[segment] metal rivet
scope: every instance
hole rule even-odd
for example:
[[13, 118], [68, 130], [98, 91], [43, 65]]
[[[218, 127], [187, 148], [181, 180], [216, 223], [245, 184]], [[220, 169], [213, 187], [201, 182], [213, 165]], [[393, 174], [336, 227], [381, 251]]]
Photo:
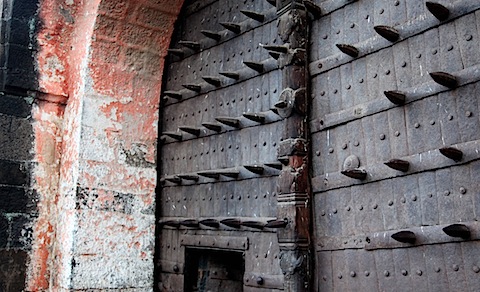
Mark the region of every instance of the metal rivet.
[[355, 277], [356, 276], [356, 272], [352, 271], [351, 270], [350, 275], [351, 277]]
[[459, 270], [459, 266], [456, 264], [454, 264], [453, 263], [452, 268], [454, 271], [458, 271]]
[[337, 209], [333, 209], [333, 213], [335, 214], [339, 211]]
[[380, 140], [385, 140], [386, 137], [385, 134], [381, 134], [380, 136]]
[[383, 14], [384, 13], [384, 9], [381, 9], [379, 12], [379, 14]]
[[480, 268], [478, 266], [474, 265], [472, 269], [475, 273], [479, 273], [480, 272]]
[[473, 36], [471, 35], [467, 35], [466, 37], [466, 41], [471, 41], [473, 38]]
[[433, 120], [431, 120], [430, 123], [430, 125], [435, 125], [435, 121]]
[[390, 70], [386, 70], [385, 73], [385, 75], [388, 75], [392, 72]]
[[437, 267], [433, 270], [437, 273], [438, 273], [442, 270], [438, 267]]
[[348, 205], [346, 208], [346, 211], [350, 211], [351, 209], [350, 205], [349, 207]]
[[433, 196], [433, 194], [429, 193], [427, 196], [430, 198], [434, 197]]
[[406, 201], [405, 197], [402, 197], [401, 199], [401, 203], [405, 203]]
[[355, 141], [354, 144], [354, 146], [358, 147], [360, 143], [358, 142], [360, 141]]
[[334, 151], [334, 149], [333, 148], [329, 148], [328, 151], [329, 153], [333, 153]]
[[394, 2], [394, 6], [398, 6], [400, 3], [398, 0]]
[[339, 93], [338, 92], [338, 90], [336, 89], [332, 92], [335, 94]]
[[402, 270], [401, 272], [403, 276], [407, 276], [408, 275], [408, 271], [406, 270]]
[[350, 26], [350, 28], [354, 28], [355, 27], [355, 23], [352, 23]]
[[370, 274], [370, 272], [369, 271], [365, 271], [364, 274], [367, 278]]
[[315, 152], [316, 156], [320, 156], [320, 151], [317, 151]]
[[449, 51], [453, 50], [453, 45], [449, 45], [447, 48], [448, 52]]
[[345, 142], [342, 146], [342, 149], [347, 149], [348, 146]]
[[374, 73], [373, 78], [377, 78], [378, 75], [376, 74], [378, 73]]
[[392, 206], [393, 205], [393, 201], [391, 200], [389, 200], [388, 203], [389, 206]]
[[415, 128], [419, 128], [420, 126], [420, 124], [419, 123], [415, 123], [414, 126]]
[[377, 209], [378, 208], [378, 204], [375, 203], [373, 206], [373, 209]]
[[464, 187], [460, 187], [460, 192], [461, 194], [465, 194], [467, 191]]
[[337, 278], [338, 276], [338, 279], [342, 279], [343, 275], [342, 277], [342, 274], [338, 274]]
[[401, 65], [401, 67], [406, 67], [407, 63], [404, 61]]
[[400, 136], [400, 132], [398, 131], [397, 131], [393, 134], [397, 137]]
[[363, 210], [363, 205], [360, 205], [358, 208], [360, 211]]
[[437, 49], [433, 49], [432, 51], [432, 55], [436, 55], [438, 52], [438, 50]]
[[348, 90], [352, 89], [351, 88], [351, 85], [347, 85], [346, 88]]
[[324, 35], [323, 38], [323, 39], [327, 39], [328, 37], [328, 35]]
[[318, 69], [320, 69], [324, 66], [323, 65], [322, 63], [318, 63], [317, 66]]
[[465, 116], [467, 117], [471, 117], [472, 116], [472, 112], [468, 111], [466, 111]]
[[340, 32], [342, 31], [338, 30], [337, 29], [336, 34], [340, 34]]
[[383, 274], [384, 274], [385, 277], [389, 277], [390, 274], [389, 271], [385, 270]]
[[322, 96], [326, 95], [325, 94], [325, 91], [323, 91], [319, 94]]
[[344, 239], [343, 244], [347, 245], [349, 243], [347, 242], [349, 241], [345, 240]]
[[415, 194], [412, 198], [412, 201], [417, 201], [417, 197]]
[[423, 272], [421, 270], [417, 270], [416, 273], [418, 276], [422, 276]]
[[450, 191], [445, 191], [444, 194], [444, 196], [449, 196], [450, 195]]
[[360, 80], [359, 78], [359, 83], [363, 83], [364, 81], [364, 79], [362, 77]]
[[453, 120], [453, 115], [448, 115], [448, 120]]
[[321, 216], [325, 216], [326, 214], [325, 210], [322, 210], [321, 212]]
[[419, 54], [415, 57], [418, 59], [422, 57], [422, 54]]

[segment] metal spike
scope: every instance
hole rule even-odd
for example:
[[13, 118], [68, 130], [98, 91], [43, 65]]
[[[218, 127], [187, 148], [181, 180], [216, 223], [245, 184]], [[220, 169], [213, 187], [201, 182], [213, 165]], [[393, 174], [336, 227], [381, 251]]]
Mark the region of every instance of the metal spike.
[[391, 168], [399, 171], [406, 172], [409, 170], [410, 163], [407, 161], [399, 159], [392, 159], [387, 162], [383, 163], [387, 166]]
[[182, 99], [182, 94], [180, 92], [176, 91], [166, 91], [163, 93], [167, 96], [175, 99], [178, 100]]
[[182, 136], [181, 133], [175, 132], [164, 132], [161, 134], [172, 138], [176, 140], [182, 140]]
[[245, 221], [241, 223], [241, 225], [246, 227], [258, 229], [262, 229], [264, 228], [266, 224], [262, 222], [256, 221]]
[[212, 39], [218, 41], [221, 39], [221, 34], [213, 31], [207, 30], [201, 30], [201, 33], [207, 37]]
[[218, 172], [214, 171], [200, 171], [202, 172], [197, 172], [198, 175], [201, 176], [209, 178], [218, 179], [220, 175]]
[[203, 126], [208, 129], [216, 132], [220, 132], [222, 129], [221, 125], [214, 123], [202, 123], [202, 127]]
[[399, 232], [392, 234], [391, 237], [392, 238], [397, 241], [404, 243], [407, 243], [414, 244], [416, 240], [416, 237], [414, 233], [410, 231], [399, 231]]
[[221, 85], [221, 81], [220, 78], [212, 76], [203, 76], [202, 79], [206, 81], [208, 83], [212, 85], [217, 86], [217, 87]]
[[178, 184], [181, 183], [181, 178], [177, 176], [167, 176], [169, 177], [165, 177], [166, 182], [167, 181], [171, 181], [170, 182]]
[[191, 228], [197, 228], [199, 227], [199, 223], [198, 220], [192, 219], [188, 219], [180, 221], [180, 225]]
[[269, 50], [269, 55], [276, 60], [277, 60], [279, 59], [281, 54], [276, 52], [270, 51]]
[[181, 40], [177, 43], [179, 44], [186, 47], [196, 51], [200, 50], [200, 43], [193, 41], [187, 41]]
[[313, 15], [314, 19], [319, 19], [322, 13], [321, 8], [312, 1], [308, 0], [303, 0], [303, 3], [308, 12], [309, 12]]
[[240, 12], [246, 16], [259, 22], [263, 22], [265, 19], [265, 15], [260, 13], [254, 12], [256, 11], [244, 10], [240, 10]]
[[198, 175], [190, 174], [178, 174], [177, 176], [182, 179], [187, 180], [193, 181], [197, 181], [199, 180], [199, 176]]
[[192, 91], [198, 92], [197, 93], [201, 91], [201, 87], [200, 85], [192, 84], [185, 84], [181, 86], [183, 86], [183, 87]]
[[449, 158], [455, 161], [459, 161], [462, 160], [463, 156], [463, 152], [460, 150], [456, 148], [452, 147], [445, 147], [440, 149], [439, 148], [440, 153], [448, 158]]
[[444, 72], [434, 72], [430, 73], [430, 75], [435, 82], [439, 84], [450, 88], [454, 88], [457, 87], [458, 83], [456, 77], [448, 73]]
[[160, 225], [161, 225], [177, 228], [181, 225], [180, 224], [178, 220], [169, 220], [161, 222], [160, 221]]
[[270, 52], [283, 53], [288, 53], [288, 47], [281, 45], [263, 45], [262, 47]]
[[267, 2], [273, 6], [276, 6], [276, 0], [266, 0]]
[[207, 219], [199, 221], [200, 224], [210, 227], [214, 228], [218, 228], [220, 226], [220, 222], [219, 224], [218, 220], [214, 219]]
[[232, 79], [238, 80], [240, 78], [240, 74], [239, 74], [235, 72], [219, 72], [219, 74]]
[[180, 130], [193, 135], [195, 136], [199, 136], [201, 132], [202, 131], [198, 128], [185, 126], [181, 126], [180, 128], [179, 126], [179, 130]]
[[447, 226], [442, 229], [446, 234], [452, 237], [458, 237], [463, 238], [465, 239], [470, 238], [471, 233], [469, 228], [466, 225], [462, 224], [453, 224], [448, 226]]
[[356, 179], [362, 180], [366, 179], [367, 175], [366, 171], [362, 169], [351, 169], [347, 170], [341, 171], [342, 174], [348, 177]]
[[400, 91], [384, 91], [385, 96], [393, 103], [399, 105], [405, 104], [406, 94]]
[[426, 4], [427, 9], [435, 16], [438, 20], [443, 21], [447, 20], [450, 14], [450, 12], [448, 8], [438, 3], [427, 1]]
[[219, 174], [227, 177], [234, 178], [238, 178], [238, 177], [240, 173], [238, 170], [221, 170], [217, 172], [219, 173]]
[[238, 24], [230, 22], [223, 22], [219, 24], [224, 27], [224, 28], [237, 34], [240, 34], [241, 32], [241, 26]]
[[282, 170], [282, 165], [283, 164], [274, 162], [272, 163], [264, 163], [265, 166], [279, 170]]
[[378, 34], [386, 39], [391, 42], [396, 42], [399, 38], [400, 36], [398, 31], [394, 28], [389, 26], [379, 25], [378, 26], [374, 26], [374, 29]]
[[173, 55], [178, 56], [178, 57], [183, 58], [185, 54], [185, 52], [183, 50], [179, 49], [168, 49], [167, 51]]
[[283, 165], [285, 165], [285, 166], [289, 164], [290, 161], [289, 160], [288, 156], [285, 156], [281, 157], [277, 157], [278, 161]]
[[288, 224], [288, 220], [286, 219], [282, 220], [272, 220], [268, 221], [265, 227], [270, 228], [284, 228]]
[[244, 61], [243, 63], [248, 67], [260, 73], [264, 72], [264, 65], [262, 63], [256, 62]]
[[244, 113], [243, 116], [248, 119], [254, 121], [254, 122], [263, 123], [265, 122], [265, 115], [256, 113]]
[[253, 173], [258, 174], [263, 174], [264, 171], [264, 167], [260, 165], [245, 165], [244, 168]]
[[280, 109], [284, 109], [288, 107], [288, 102], [284, 100], [279, 100], [281, 101], [276, 102], [274, 105], [275, 108]]
[[234, 228], [240, 228], [241, 226], [241, 221], [237, 219], [233, 218], [228, 218], [230, 219], [224, 219], [219, 222], [227, 226]]
[[279, 112], [277, 108], [271, 108], [270, 110], [277, 115], [279, 115]]
[[352, 45], [342, 44], [336, 44], [337, 48], [344, 53], [354, 58], [358, 56], [359, 52], [359, 50], [353, 46]]
[[240, 120], [235, 118], [223, 117], [219, 117], [215, 118], [215, 120], [221, 123], [232, 127], [239, 128], [240, 126]]

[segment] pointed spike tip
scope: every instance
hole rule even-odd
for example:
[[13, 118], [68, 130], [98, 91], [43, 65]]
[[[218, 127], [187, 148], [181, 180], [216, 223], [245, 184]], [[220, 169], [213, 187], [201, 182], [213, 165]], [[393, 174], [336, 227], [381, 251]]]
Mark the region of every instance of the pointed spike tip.
[[315, 19], [317, 19], [321, 17], [322, 13], [321, 8], [312, 1], [308, 0], [303, 0], [303, 3], [308, 12], [310, 12], [314, 18]]
[[458, 237], [466, 239], [469, 238], [471, 234], [470, 230], [466, 225], [462, 224], [454, 224], [447, 226], [442, 229], [446, 234], [452, 237]]
[[430, 13], [440, 21], [444, 21], [448, 19], [450, 14], [450, 12], [448, 8], [438, 3], [427, 1], [426, 4], [427, 9], [431, 12]]
[[375, 26], [374, 29], [379, 35], [391, 42], [395, 42], [399, 39], [400, 35], [398, 31], [394, 28], [389, 26], [379, 25], [380, 26]]
[[237, 80], [241, 77], [240, 76], [238, 73], [234, 72], [219, 72], [219, 74], [232, 79]]
[[392, 238], [397, 241], [404, 243], [414, 244], [416, 240], [416, 235], [411, 231], [400, 231], [391, 235]]
[[240, 120], [235, 118], [223, 117], [216, 117], [215, 120], [225, 125], [230, 126], [235, 128], [239, 128], [240, 126]]
[[405, 103], [406, 95], [405, 93], [398, 91], [384, 91], [384, 94], [387, 98], [389, 100], [393, 103], [397, 105], [401, 105]]
[[241, 26], [239, 24], [228, 22], [219, 23], [224, 27], [224, 28], [237, 34], [241, 33]]
[[456, 77], [448, 73], [444, 72], [431, 72], [430, 75], [433, 80], [437, 83], [444, 86], [449, 88], [453, 88], [457, 87], [458, 83]]
[[206, 81], [208, 83], [214, 86], [219, 87], [221, 85], [221, 81], [220, 78], [219, 78], [212, 76], [203, 76], [202, 79]]
[[365, 170], [361, 169], [350, 169], [342, 171], [341, 172], [342, 174], [348, 177], [361, 180], [365, 180], [367, 176], [367, 174]]
[[406, 172], [409, 170], [410, 164], [408, 161], [397, 159], [392, 159], [387, 162], [383, 163], [387, 166], [391, 168], [399, 171]]
[[463, 156], [463, 152], [460, 150], [456, 148], [452, 147], [445, 147], [440, 149], [439, 148], [440, 153], [446, 157], [451, 159], [455, 161], [459, 161], [462, 160]]
[[201, 33], [207, 37], [212, 39], [218, 41], [221, 39], [221, 34], [218, 33], [213, 31], [207, 30], [201, 30]]
[[216, 124], [212, 123], [202, 123], [202, 127], [203, 126], [208, 129], [216, 132], [220, 132], [222, 129], [221, 125]]
[[264, 22], [265, 18], [265, 16], [263, 14], [255, 12], [256, 11], [244, 10], [240, 10], [241, 13], [250, 18], [259, 22]]
[[263, 73], [264, 71], [264, 65], [262, 63], [256, 62], [244, 61], [243, 63], [248, 67], [260, 73]]
[[358, 57], [359, 53], [359, 50], [355, 47], [351, 45], [343, 44], [336, 44], [337, 48], [342, 52], [345, 54], [349, 55], [349, 56], [354, 58]]

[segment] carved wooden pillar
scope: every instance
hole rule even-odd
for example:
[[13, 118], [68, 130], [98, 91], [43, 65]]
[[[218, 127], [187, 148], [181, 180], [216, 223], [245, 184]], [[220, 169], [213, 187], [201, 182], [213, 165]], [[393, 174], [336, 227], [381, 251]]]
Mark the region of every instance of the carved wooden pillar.
[[285, 118], [283, 139], [280, 143], [277, 155], [283, 166], [278, 183], [278, 195], [277, 214], [278, 218], [286, 218], [289, 222], [285, 229], [277, 231], [280, 250], [280, 266], [285, 276], [284, 287], [285, 291], [309, 291], [311, 274], [310, 243], [310, 220], [311, 222], [309, 175], [309, 162], [308, 158], [309, 148], [308, 142], [307, 115], [308, 102], [307, 95], [307, 62], [306, 58], [308, 30], [307, 14], [303, 5], [300, 0], [277, 0], [277, 10], [279, 15], [278, 24], [278, 33], [284, 45], [288, 50], [286, 54], [281, 54], [278, 60], [282, 71], [282, 86], [283, 90], [276, 105], [277, 112]]

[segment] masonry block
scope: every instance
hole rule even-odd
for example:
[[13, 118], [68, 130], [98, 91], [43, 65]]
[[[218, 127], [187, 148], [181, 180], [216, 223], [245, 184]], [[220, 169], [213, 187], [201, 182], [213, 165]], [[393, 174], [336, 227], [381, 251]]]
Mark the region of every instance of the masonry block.
[[0, 185], [6, 185], [27, 186], [29, 182], [30, 169], [29, 165], [23, 162], [10, 161], [6, 160], [0, 160]]
[[21, 187], [14, 187], [0, 186], [0, 212], [11, 213], [23, 213], [35, 210], [35, 204], [31, 199], [32, 195], [32, 191]]
[[29, 120], [16, 118], [10, 116], [0, 115], [0, 159], [19, 160], [28, 160], [32, 159], [32, 155], [31, 150], [33, 146], [33, 132], [31, 123]]
[[28, 118], [31, 114], [31, 103], [34, 101], [30, 98], [3, 94], [0, 93], [0, 113], [2, 114], [9, 115], [21, 118]]
[[7, 246], [9, 235], [9, 222], [7, 218], [2, 214], [0, 214], [0, 248], [4, 248]]
[[0, 291], [4, 291], [8, 292], [13, 291], [24, 291], [25, 275], [25, 268], [27, 260], [27, 252], [20, 250], [15, 250], [11, 249], [7, 250], [0, 249], [0, 259], [2, 259], [0, 262]]

